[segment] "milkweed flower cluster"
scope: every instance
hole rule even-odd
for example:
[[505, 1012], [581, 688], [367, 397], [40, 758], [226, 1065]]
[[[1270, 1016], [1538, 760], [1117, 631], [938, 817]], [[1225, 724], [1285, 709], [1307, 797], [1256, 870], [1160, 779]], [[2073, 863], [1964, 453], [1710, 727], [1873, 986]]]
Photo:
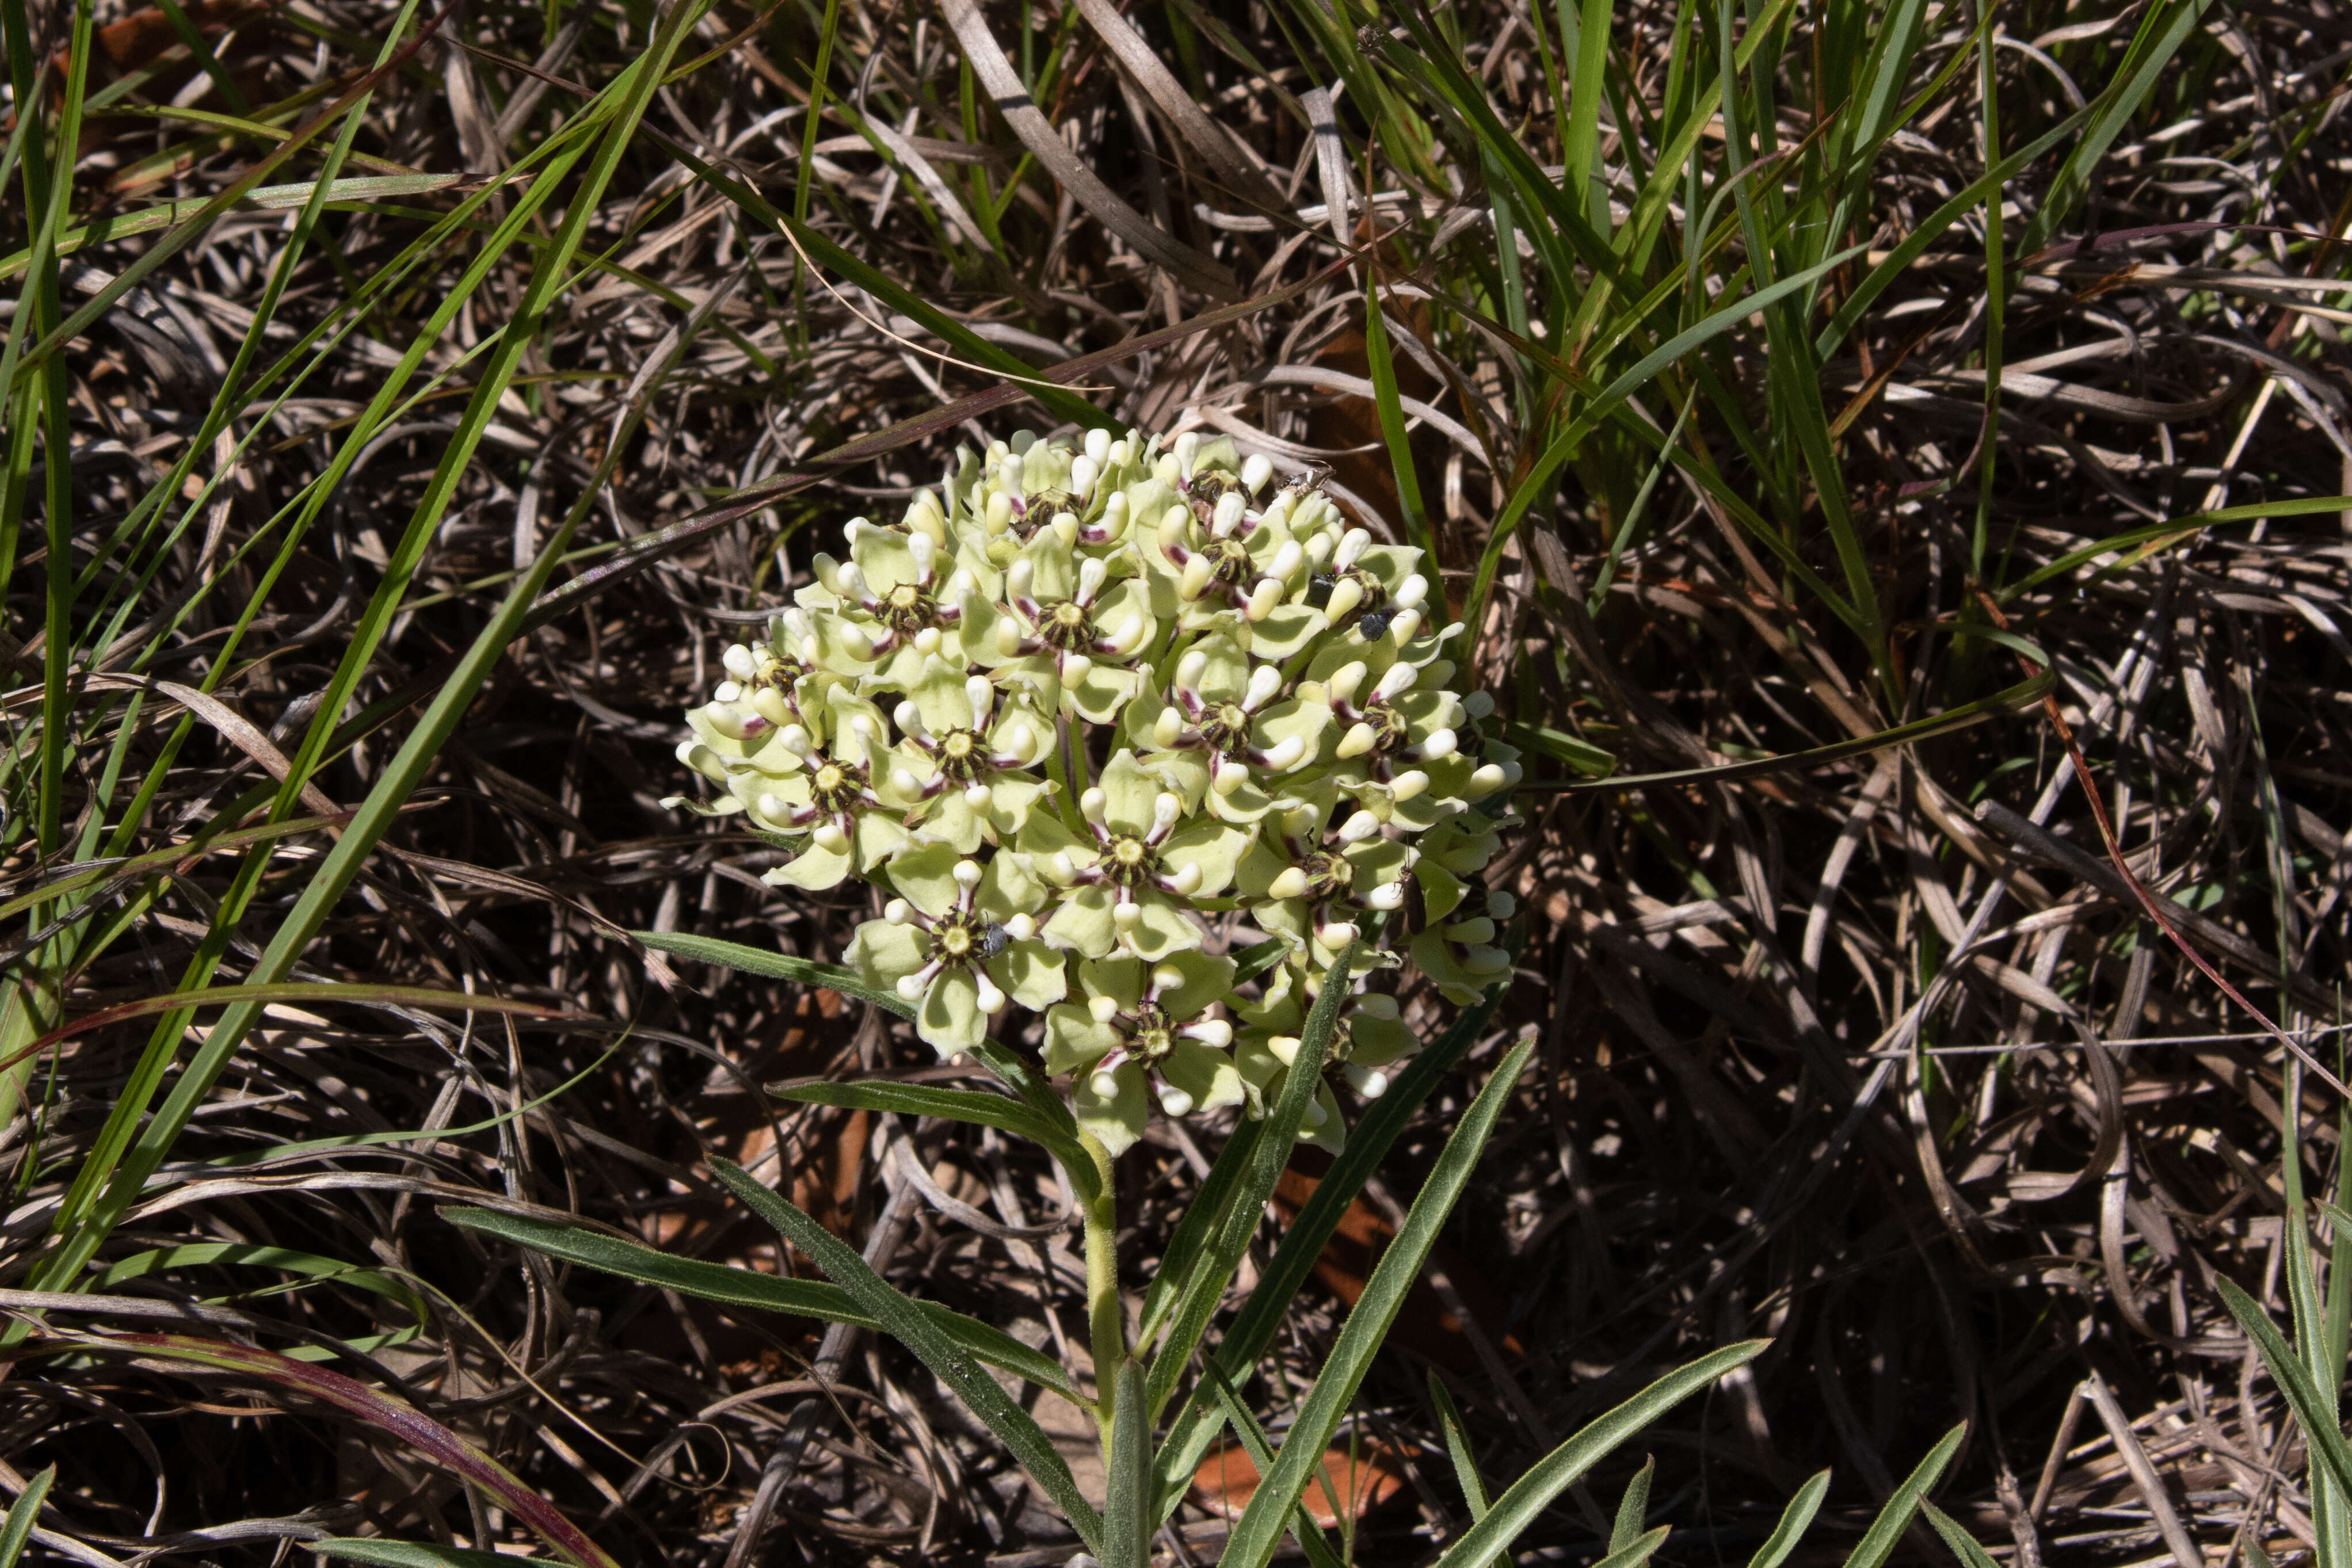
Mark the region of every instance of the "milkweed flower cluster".
[[[864, 978], [913, 1003], [919, 1034], [948, 1058], [974, 1048], [1011, 1004], [1042, 1014], [1045, 1067], [1069, 1078], [1075, 1114], [1116, 1155], [1139, 1137], [1152, 1108], [1177, 1117], [1236, 1107], [1262, 1116], [1297, 1059], [1305, 1016], [1340, 952], [1360, 935], [1372, 953], [1350, 978], [1326, 1067], [1360, 1095], [1376, 1096], [1415, 1042], [1381, 982], [1407, 956], [1449, 999], [1471, 1000], [1510, 967], [1498, 937], [1513, 903], [1480, 878], [1506, 829], [1517, 754], [1483, 733], [1492, 698], [1457, 691], [1459, 624], [1446, 626], [1419, 549], [1375, 543], [1308, 481], [1276, 486], [1269, 461], [1186, 433], [1168, 442], [1095, 430], [1078, 446], [1022, 434], [959, 457], [938, 489], [919, 492], [898, 524], [848, 523], [845, 560], [825, 554], [760, 643], [735, 645], [678, 758], [721, 791], [698, 810], [740, 814], [794, 851], [765, 881], [815, 891], [858, 878], [883, 890], [883, 914], [858, 928], [847, 956]], [[1337, 1148], [1343, 1125], [1328, 1078], [1318, 1087], [1305, 1135]], [[1231, 952], [1260, 932], [1281, 957], [1242, 988]]]

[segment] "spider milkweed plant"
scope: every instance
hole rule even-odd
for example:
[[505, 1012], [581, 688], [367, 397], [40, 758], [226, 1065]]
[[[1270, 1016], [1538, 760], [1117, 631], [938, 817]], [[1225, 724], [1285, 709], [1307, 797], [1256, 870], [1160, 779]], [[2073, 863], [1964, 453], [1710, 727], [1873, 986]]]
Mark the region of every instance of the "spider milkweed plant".
[[[1458, 690], [1457, 639], [1418, 549], [1376, 542], [1307, 482], [1277, 486], [1268, 461], [1188, 433], [1169, 441], [1093, 430], [1076, 445], [1021, 434], [959, 460], [895, 525], [849, 522], [845, 560], [825, 555], [762, 640], [725, 650], [726, 679], [690, 714], [679, 759], [719, 793], [671, 805], [747, 821], [794, 853], [764, 880], [804, 891], [869, 883], [882, 909], [856, 931], [845, 969], [704, 937], [639, 932], [650, 947], [836, 989], [904, 1017], [943, 1059], [977, 1058], [1003, 1092], [869, 1081], [782, 1086], [791, 1100], [982, 1124], [1041, 1145], [1066, 1173], [1084, 1220], [1093, 1384], [988, 1323], [905, 1296], [805, 1212], [739, 1166], [715, 1162], [720, 1181], [829, 1276], [824, 1284], [677, 1258], [610, 1236], [474, 1209], [449, 1218], [561, 1258], [718, 1300], [877, 1327], [903, 1343], [1002, 1440], [1107, 1568], [1145, 1568], [1150, 1542], [1229, 1422], [1262, 1472], [1221, 1557], [1230, 1568], [1263, 1568], [1290, 1532], [1319, 1567], [1340, 1561], [1303, 1505], [1322, 1458], [1530, 1055], [1531, 1040], [1510, 1050], [1461, 1119], [1277, 1446], [1240, 1397], [1327, 1238], [1409, 1116], [1478, 1036], [1511, 961], [1500, 940], [1516, 905], [1479, 877], [1509, 827], [1517, 755], [1482, 732], [1492, 698]], [[1666, 1409], [1762, 1352], [1753, 1340], [1693, 1361], [1584, 1429], [1490, 1501], [1462, 1442], [1451, 1445], [1475, 1522], [1440, 1559], [1447, 1566], [1494, 1562], [1569, 1485]], [[1131, 1319], [1121, 1295], [1113, 1167], [1153, 1117], [1220, 1116], [1234, 1127]], [[1203, 1347], [1292, 1146], [1306, 1137], [1337, 1161], [1211, 1349]], [[1083, 1494], [1061, 1455], [996, 1372], [1070, 1398], [1097, 1424], [1108, 1479], [1102, 1507]], [[1426, 1051], [1401, 1017], [1392, 985], [1410, 964], [1465, 1012]], [[1664, 1540], [1631, 1490], [1607, 1561], [1629, 1568]], [[1825, 1476], [1801, 1495], [1775, 1542], [1784, 1556], [1821, 1500]], [[1887, 1515], [1889, 1549], [1958, 1434]], [[1346, 1127], [1335, 1077], [1370, 1109]]]

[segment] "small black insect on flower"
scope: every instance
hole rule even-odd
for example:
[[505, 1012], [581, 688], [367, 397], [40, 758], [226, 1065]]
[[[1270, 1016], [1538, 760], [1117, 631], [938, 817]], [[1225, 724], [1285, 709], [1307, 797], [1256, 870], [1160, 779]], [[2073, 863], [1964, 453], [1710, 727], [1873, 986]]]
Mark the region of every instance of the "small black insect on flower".
[[1011, 941], [1011, 936], [1004, 925], [991, 922], [982, 928], [978, 944], [978, 954], [982, 960], [991, 959], [1002, 954]]
[[1366, 612], [1358, 619], [1357, 629], [1367, 642], [1375, 641], [1385, 635], [1393, 612], [1384, 609]]
[[1327, 606], [1337, 585], [1337, 578], [1331, 573], [1318, 573], [1311, 576], [1307, 591], [1307, 603], [1313, 608], [1321, 609]]

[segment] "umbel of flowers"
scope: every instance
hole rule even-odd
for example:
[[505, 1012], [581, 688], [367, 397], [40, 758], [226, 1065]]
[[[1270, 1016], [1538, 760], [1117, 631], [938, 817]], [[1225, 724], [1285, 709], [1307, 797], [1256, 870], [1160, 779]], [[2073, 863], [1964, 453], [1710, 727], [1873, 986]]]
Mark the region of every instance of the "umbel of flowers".
[[[696, 810], [740, 814], [794, 852], [766, 882], [815, 891], [859, 879], [881, 890], [882, 914], [858, 927], [848, 956], [862, 976], [915, 1005], [919, 1033], [947, 1058], [973, 1048], [1012, 1007], [1041, 1013], [1045, 1066], [1066, 1077], [1076, 1119], [1115, 1155], [1139, 1137], [1150, 1113], [1265, 1113], [1296, 1058], [1305, 1015], [1342, 949], [1365, 939], [1304, 1134], [1336, 1150], [1345, 1132], [1330, 1080], [1373, 1097], [1415, 1044], [1390, 988], [1408, 958], [1451, 1000], [1470, 1001], [1510, 965], [1497, 936], [1513, 902], [1483, 885], [1520, 770], [1514, 752], [1482, 733], [1492, 698], [1458, 690], [1460, 625], [1447, 625], [1419, 549], [1373, 542], [1308, 481], [1278, 486], [1265, 456], [1240, 461], [1229, 441], [1094, 432], [1078, 447], [1022, 433], [958, 462], [892, 526], [848, 522], [845, 560], [825, 554], [760, 643], [735, 645], [677, 755], [720, 792]], [[1271, 940], [1280, 959], [1238, 987], [1234, 953]]]

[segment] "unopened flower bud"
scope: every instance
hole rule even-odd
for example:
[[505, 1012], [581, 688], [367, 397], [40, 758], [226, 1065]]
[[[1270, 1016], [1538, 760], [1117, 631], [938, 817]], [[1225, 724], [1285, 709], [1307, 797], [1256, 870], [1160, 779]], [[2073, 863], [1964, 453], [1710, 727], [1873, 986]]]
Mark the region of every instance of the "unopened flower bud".
[[1072, 460], [1070, 474], [1069, 488], [1073, 495], [1082, 500], [1091, 497], [1099, 470], [1096, 462], [1090, 457], [1081, 455]]
[[1400, 803], [1410, 800], [1426, 790], [1430, 783], [1429, 774], [1415, 768], [1397, 775], [1391, 782], [1391, 798]]
[[1457, 737], [1453, 729], [1440, 729], [1433, 732], [1421, 743], [1419, 749], [1423, 759], [1434, 760], [1454, 755], [1457, 748]]
[[757, 664], [751, 649], [743, 643], [730, 644], [722, 653], [721, 664], [738, 681], [748, 682], [753, 679], [757, 672]]
[[955, 863], [951, 871], [952, 879], [962, 888], [968, 891], [977, 886], [984, 875], [983, 868], [975, 861], [962, 858]]
[[977, 1000], [979, 1009], [982, 1013], [992, 1015], [1003, 1009], [1006, 1003], [1006, 997], [982, 969], [974, 973], [978, 994]]
[[1392, 597], [1392, 602], [1400, 609], [1410, 608], [1423, 603], [1426, 599], [1429, 588], [1428, 580], [1418, 572], [1407, 577], [1400, 585]]
[[1194, 1103], [1192, 1096], [1174, 1084], [1164, 1080], [1157, 1081], [1158, 1096], [1162, 1111], [1171, 1117], [1181, 1117], [1189, 1113]]
[[1121, 932], [1131, 932], [1140, 922], [1142, 912], [1140, 904], [1129, 903], [1114, 904], [1111, 912], [1114, 925]]
[[1024, 599], [1029, 597], [1034, 581], [1034, 565], [1028, 557], [1024, 556], [1014, 560], [1005, 572], [1004, 584], [1008, 598]]
[[1197, 648], [1186, 653], [1179, 661], [1176, 673], [1176, 685], [1196, 691], [1207, 666], [1207, 654]]
[[1220, 1049], [1230, 1046], [1234, 1036], [1233, 1025], [1222, 1019], [1207, 1019], [1199, 1020], [1184, 1028], [1180, 1031], [1187, 1037]]
[[1119, 1010], [1119, 1005], [1116, 998], [1099, 995], [1091, 998], [1087, 1004], [1090, 1016], [1097, 1024], [1108, 1024], [1116, 1018]]
[[1375, 910], [1392, 911], [1402, 906], [1405, 895], [1402, 882], [1381, 884], [1365, 896], [1364, 903]]
[[1247, 769], [1238, 762], [1225, 761], [1217, 766], [1213, 776], [1213, 786], [1220, 796], [1229, 796], [1237, 791], [1247, 779]]
[[1078, 653], [1069, 653], [1063, 658], [1061, 668], [1061, 677], [1066, 685], [1076, 685], [1083, 682], [1092, 670], [1094, 662], [1089, 656]]
[[1197, 432], [1188, 431], [1177, 435], [1171, 448], [1181, 477], [1188, 479], [1192, 477], [1201, 439]]
[[1188, 602], [1197, 601], [1206, 591], [1213, 578], [1213, 570], [1206, 556], [1194, 555], [1186, 561], [1180, 579], [1179, 587], [1180, 596]]
[[905, 898], [894, 898], [887, 902], [884, 907], [883, 917], [889, 925], [904, 926], [910, 922], [912, 914], [911, 905]]
[[1465, 789], [1465, 797], [1473, 800], [1484, 798], [1505, 787], [1504, 768], [1492, 763], [1483, 765], [1474, 770]]
[[1357, 722], [1344, 734], [1337, 746], [1336, 754], [1341, 759], [1348, 759], [1369, 753], [1377, 743], [1377, 736], [1370, 723]]
[[1213, 511], [1211, 527], [1213, 534], [1221, 538], [1231, 535], [1242, 521], [1246, 509], [1246, 501], [1240, 492], [1229, 490], [1220, 497]]
[[1342, 1067], [1342, 1073], [1360, 1095], [1367, 1100], [1380, 1098], [1389, 1085], [1389, 1074], [1384, 1071], [1349, 1064]]
[[1162, 748], [1173, 747], [1184, 728], [1183, 716], [1178, 708], [1171, 705], [1162, 706], [1153, 721], [1153, 737], [1156, 744]]
[[1268, 894], [1273, 898], [1286, 900], [1302, 896], [1308, 891], [1309, 880], [1306, 873], [1295, 865], [1285, 869], [1273, 879], [1268, 887]]
[[1278, 772], [1286, 771], [1297, 766], [1306, 756], [1307, 743], [1303, 737], [1293, 735], [1265, 752], [1263, 765], [1271, 770]]
[[1381, 677], [1374, 689], [1374, 700], [1381, 702], [1390, 701], [1414, 687], [1420, 672], [1411, 664], [1400, 663], [1391, 666]]
[[896, 983], [895, 988], [901, 998], [910, 1002], [918, 1001], [924, 996], [926, 987], [915, 973], [901, 977]]
[[1104, 823], [1107, 809], [1107, 797], [1103, 789], [1096, 786], [1084, 790], [1079, 799], [1079, 807], [1082, 814], [1088, 821], [1099, 824]]
[[845, 853], [849, 846], [848, 837], [836, 822], [825, 821], [814, 828], [811, 834], [812, 843], [830, 853], [838, 854]]
[[1086, 457], [1099, 469], [1104, 465], [1112, 443], [1110, 433], [1106, 428], [1097, 427], [1087, 431], [1084, 439], [1084, 451]]
[[1344, 578], [1335, 584], [1324, 607], [1324, 612], [1328, 620], [1335, 623], [1342, 620], [1364, 601], [1363, 585], [1355, 578]]
[[1303, 1042], [1300, 1038], [1283, 1035], [1276, 1035], [1268, 1037], [1266, 1044], [1268, 1050], [1286, 1068], [1293, 1065]]
[[901, 768], [893, 770], [891, 776], [893, 787], [904, 795], [914, 795], [920, 793], [922, 787], [921, 781], [911, 770]]
[[1362, 557], [1372, 542], [1371, 535], [1363, 528], [1349, 528], [1345, 532], [1333, 554], [1332, 560], [1336, 569], [1344, 570], [1354, 565]]
[[1197, 892], [1203, 882], [1203, 873], [1200, 863], [1189, 862], [1179, 867], [1167, 880], [1168, 889], [1180, 896], [1189, 896]]
[[1012, 522], [1012, 497], [1002, 490], [989, 495], [983, 517], [983, 528], [990, 536], [1002, 535], [1009, 529]]
[[1254, 623], [1262, 621], [1280, 604], [1285, 593], [1284, 584], [1272, 577], [1259, 580], [1253, 589], [1244, 609], [1245, 619]]
[[976, 811], [983, 810], [990, 805], [993, 795], [986, 784], [976, 781], [965, 787], [961, 793], [967, 806]]
[[1254, 495], [1262, 490], [1272, 476], [1273, 465], [1264, 454], [1255, 454], [1245, 460], [1241, 470], [1241, 481], [1245, 489]]
[[1324, 947], [1336, 950], [1343, 947], [1357, 936], [1356, 926], [1348, 922], [1332, 922], [1317, 926], [1315, 933], [1317, 941]]

